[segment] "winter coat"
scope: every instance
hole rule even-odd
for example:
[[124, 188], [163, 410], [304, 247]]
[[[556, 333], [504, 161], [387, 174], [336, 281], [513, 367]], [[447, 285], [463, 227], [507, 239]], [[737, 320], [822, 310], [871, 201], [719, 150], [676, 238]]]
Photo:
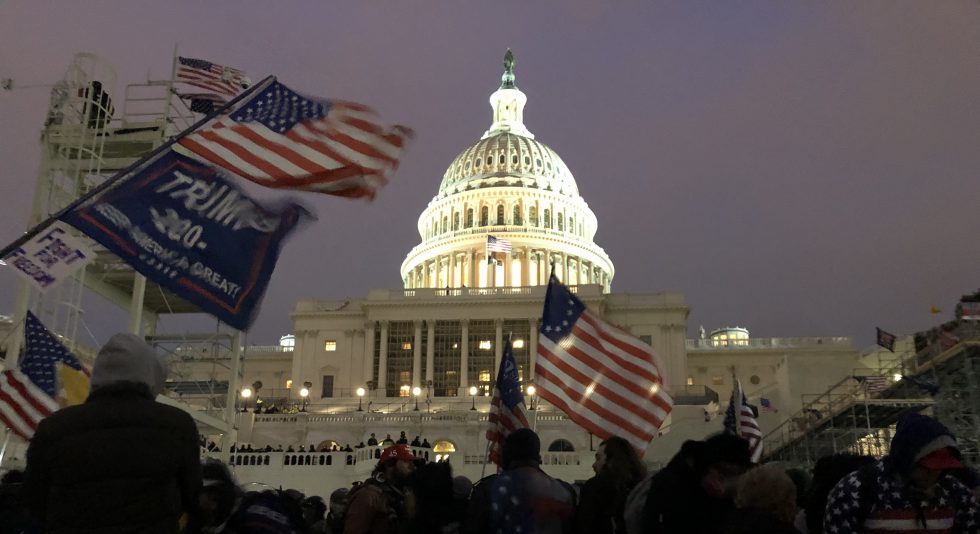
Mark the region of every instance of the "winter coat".
[[59, 410], [41, 422], [28, 448], [25, 487], [25, 495], [33, 516], [44, 525], [45, 532], [177, 532], [179, 516], [196, 508], [201, 479], [197, 428], [191, 416], [180, 409], [155, 402], [145, 384], [122, 382], [102, 387], [92, 392], [85, 403]]
[[395, 534], [405, 531], [411, 512], [405, 492], [391, 484], [369, 479], [348, 494], [348, 506], [343, 529], [344, 534]]
[[525, 465], [506, 470], [497, 476], [491, 484], [489, 495], [490, 501], [489, 532], [520, 532], [538, 534], [562, 534], [571, 532], [575, 508], [575, 494], [573, 489], [567, 484], [549, 476], [536, 465]]
[[581, 490], [578, 508], [574, 525], [576, 534], [626, 534], [626, 528], [623, 516], [626, 499], [634, 486], [620, 483], [607, 473], [601, 473], [586, 481]]
[[892, 530], [938, 533], [951, 532], [980, 533], [980, 516], [977, 502], [968, 488], [948, 472], [942, 474], [936, 486], [927, 493], [917, 489], [908, 482], [907, 476], [916, 464], [915, 460], [923, 450], [930, 450], [938, 444], [954, 443], [949, 430], [936, 420], [922, 415], [913, 413], [899, 421], [888, 456], [880, 461], [844, 477], [831, 492], [825, 511], [824, 531], [839, 534], [873, 532], [886, 526]]
[[687, 453], [682, 449], [667, 466], [652, 477], [644, 511], [644, 534], [713, 534], [721, 532], [725, 520], [734, 508], [730, 500], [714, 497], [706, 492], [701, 483], [701, 477], [689, 464]]

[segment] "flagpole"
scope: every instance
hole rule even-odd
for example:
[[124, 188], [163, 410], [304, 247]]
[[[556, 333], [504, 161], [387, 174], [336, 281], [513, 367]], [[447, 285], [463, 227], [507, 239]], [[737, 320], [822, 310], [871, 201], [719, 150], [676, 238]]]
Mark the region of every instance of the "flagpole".
[[485, 476], [486, 467], [488, 462], [489, 453], [491, 445], [491, 441], [487, 438], [487, 444], [485, 454], [483, 458], [483, 463], [481, 473], [481, 478], [482, 480]]
[[3, 443], [2, 447], [0, 447], [0, 469], [3, 465], [3, 460], [5, 456], [6, 451], [8, 447], [11, 435], [13, 432], [8, 428], [4, 428], [6, 434]]
[[86, 194], [76, 199], [57, 212], [28, 230], [20, 237], [5, 247], [0, 252], [0, 259], [4, 258], [66, 214], [90, 199], [119, 183], [122, 179], [140, 167], [156, 159], [182, 139], [218, 115], [247, 98], [264, 89], [270, 84], [276, 81], [276, 77], [270, 75], [257, 84], [243, 92], [213, 112], [207, 115], [185, 130], [179, 133], [165, 143], [145, 155], [135, 162], [95, 187]]

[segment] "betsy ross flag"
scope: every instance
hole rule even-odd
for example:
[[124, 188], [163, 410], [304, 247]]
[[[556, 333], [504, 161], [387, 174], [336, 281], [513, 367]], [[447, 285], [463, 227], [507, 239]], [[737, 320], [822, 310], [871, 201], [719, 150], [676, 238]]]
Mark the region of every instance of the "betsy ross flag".
[[876, 327], [876, 341], [878, 345], [894, 353], [894, 348], [896, 340], [896, 336], [881, 329]]
[[760, 460], [763, 448], [762, 433], [756, 418], [756, 413], [748, 402], [740, 383], [740, 381], [736, 380], [724, 421], [725, 432], [739, 436], [748, 441], [750, 449], [751, 461], [755, 464]]
[[273, 188], [297, 189], [340, 196], [373, 198], [378, 190], [387, 183], [389, 175], [398, 167], [402, 151], [412, 134], [410, 129], [400, 126], [388, 128], [370, 108], [356, 103], [315, 99], [302, 96], [279, 82], [273, 81], [227, 115], [215, 119], [179, 141], [181, 147], [196, 157], [261, 185]]
[[250, 82], [244, 72], [238, 69], [223, 66], [204, 60], [190, 58], [178, 57], [175, 72], [175, 77], [177, 81], [213, 92], [215, 94], [227, 97], [234, 97], [242, 90], [249, 86]]
[[535, 377], [540, 396], [566, 413], [573, 421], [602, 440], [615, 435], [625, 438], [642, 455], [672, 409], [673, 400], [663, 387], [664, 375], [650, 346], [621, 329], [605, 321], [593, 313], [552, 274], [548, 286], [540, 330]]
[[505, 346], [493, 393], [489, 415], [489, 427], [485, 435], [490, 442], [489, 459], [497, 465], [502, 468], [502, 449], [505, 439], [512, 433], [521, 428], [528, 428], [527, 412], [520, 386], [518, 372], [512, 349], [511, 341], [508, 339]]
[[66, 405], [81, 404], [87, 395], [89, 387], [88, 372], [81, 364], [33, 314], [28, 311], [25, 328], [25, 351], [18, 368], [0, 372], [0, 422], [25, 439], [30, 439], [42, 419], [58, 409], [56, 398], [62, 398]]

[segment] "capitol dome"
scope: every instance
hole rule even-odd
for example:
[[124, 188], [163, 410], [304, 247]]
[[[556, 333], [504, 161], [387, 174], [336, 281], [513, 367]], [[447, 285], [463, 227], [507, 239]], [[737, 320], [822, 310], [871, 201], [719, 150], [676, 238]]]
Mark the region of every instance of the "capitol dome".
[[494, 117], [491, 126], [476, 143], [461, 151], [446, 170], [437, 193], [419, 218], [418, 229], [422, 242], [409, 253], [402, 265], [401, 273], [405, 288], [445, 288], [526, 287], [546, 284], [552, 264], [559, 279], [569, 285], [598, 284], [608, 293], [614, 272], [613, 264], [601, 247], [592, 242], [598, 225], [596, 217], [580, 195], [573, 175], [555, 151], [535, 138], [523, 123], [523, 113], [528, 97], [516, 87], [512, 54], [508, 49], [501, 85], [489, 98]]

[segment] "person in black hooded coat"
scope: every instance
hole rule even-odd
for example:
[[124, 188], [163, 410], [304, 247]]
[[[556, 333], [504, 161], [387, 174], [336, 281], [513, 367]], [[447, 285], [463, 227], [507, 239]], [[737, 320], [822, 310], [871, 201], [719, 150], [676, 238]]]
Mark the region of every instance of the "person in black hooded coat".
[[191, 416], [181, 409], [155, 402], [156, 395], [162, 392], [167, 372], [166, 361], [139, 337], [131, 334], [116, 334], [98, 353], [91, 376], [91, 393], [83, 404], [62, 409], [41, 421], [28, 448], [24, 491], [32, 514], [46, 532], [177, 532], [180, 517], [196, 510], [201, 474], [197, 428]]

